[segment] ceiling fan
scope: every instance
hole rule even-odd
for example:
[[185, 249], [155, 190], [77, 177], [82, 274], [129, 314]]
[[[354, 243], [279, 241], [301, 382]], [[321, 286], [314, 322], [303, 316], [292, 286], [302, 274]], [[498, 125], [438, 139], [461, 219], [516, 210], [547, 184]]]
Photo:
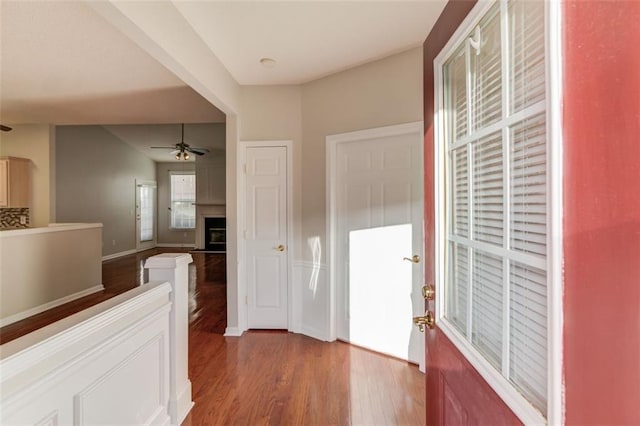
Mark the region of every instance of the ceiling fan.
[[3, 131], [7, 132], [12, 130], [12, 128], [11, 127], [0, 124], [0, 130]]
[[184, 142], [184, 123], [182, 123], [181, 128], [181, 142], [169, 147], [158, 147], [152, 146], [151, 149], [171, 149], [177, 160], [183, 159], [184, 160], [188, 160], [190, 156], [189, 157], [189, 153], [192, 153], [196, 155], [201, 156], [209, 152], [209, 150], [205, 148], [200, 148], [192, 147], [188, 144]]

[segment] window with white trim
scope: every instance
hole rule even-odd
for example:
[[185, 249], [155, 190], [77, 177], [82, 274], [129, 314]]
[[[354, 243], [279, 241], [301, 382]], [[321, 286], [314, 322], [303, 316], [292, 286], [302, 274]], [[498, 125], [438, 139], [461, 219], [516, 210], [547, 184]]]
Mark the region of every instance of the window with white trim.
[[194, 229], [195, 225], [196, 179], [195, 172], [170, 172], [171, 215], [171, 228], [176, 229]]
[[547, 363], [547, 201], [548, 197], [545, 30], [545, 3], [541, 1], [512, 1], [496, 2], [445, 60], [441, 70], [442, 82], [443, 140], [438, 141], [444, 149], [444, 224], [443, 249], [444, 295], [442, 321], [467, 345], [507, 381], [538, 410], [546, 417], [548, 372]]

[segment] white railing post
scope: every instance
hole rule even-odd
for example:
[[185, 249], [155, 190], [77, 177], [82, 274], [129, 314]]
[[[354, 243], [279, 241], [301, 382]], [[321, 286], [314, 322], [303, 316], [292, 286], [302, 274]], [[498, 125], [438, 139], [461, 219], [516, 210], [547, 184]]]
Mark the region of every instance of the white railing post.
[[149, 270], [149, 282], [169, 282], [172, 287], [172, 306], [170, 316], [170, 368], [169, 413], [172, 425], [180, 425], [191, 409], [194, 404], [191, 398], [191, 383], [188, 377], [188, 290], [189, 279], [188, 266], [193, 260], [190, 254], [180, 253], [167, 253], [150, 257], [146, 260], [144, 268]]

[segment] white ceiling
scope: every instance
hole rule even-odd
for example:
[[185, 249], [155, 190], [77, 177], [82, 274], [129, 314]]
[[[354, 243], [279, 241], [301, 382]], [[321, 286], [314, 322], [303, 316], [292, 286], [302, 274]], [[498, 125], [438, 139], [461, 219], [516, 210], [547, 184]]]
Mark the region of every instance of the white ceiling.
[[[225, 116], [82, 1], [25, 1], [1, 0], [0, 5], [0, 113], [3, 124], [41, 123], [72, 124], [192, 123], [224, 122]], [[383, 1], [193, 1], [169, 0], [176, 6], [176, 20], [182, 15], [238, 82], [247, 85], [276, 84], [300, 84], [422, 44], [445, 5], [447, 0]], [[264, 57], [274, 58], [277, 62], [274, 68], [264, 68], [258, 61]], [[153, 9], [154, 0], [144, 6]]]
[[[174, 4], [195, 30], [238, 82], [243, 85], [298, 84], [306, 82], [414, 47], [421, 45], [445, 6], [447, 0], [380, 1], [189, 1], [174, 0]], [[264, 57], [275, 59], [277, 64], [272, 68], [264, 68], [259, 61]]]
[[41, 123], [72, 124], [216, 122], [224, 121], [224, 115], [116, 29], [83, 2], [37, 1], [1, 1], [1, 22], [0, 105], [3, 124]]

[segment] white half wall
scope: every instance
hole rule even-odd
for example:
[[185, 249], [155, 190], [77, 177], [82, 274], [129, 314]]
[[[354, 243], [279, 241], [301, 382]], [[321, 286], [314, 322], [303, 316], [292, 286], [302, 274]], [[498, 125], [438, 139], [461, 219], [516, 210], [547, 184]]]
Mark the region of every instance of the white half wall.
[[144, 424], [169, 425], [171, 421], [169, 405], [170, 383], [170, 336], [169, 325], [171, 285], [167, 282], [142, 286], [1, 346], [0, 357], [0, 386], [2, 390], [2, 409], [0, 413], [0, 423], [6, 425], [95, 425], [99, 424], [122, 425]]

